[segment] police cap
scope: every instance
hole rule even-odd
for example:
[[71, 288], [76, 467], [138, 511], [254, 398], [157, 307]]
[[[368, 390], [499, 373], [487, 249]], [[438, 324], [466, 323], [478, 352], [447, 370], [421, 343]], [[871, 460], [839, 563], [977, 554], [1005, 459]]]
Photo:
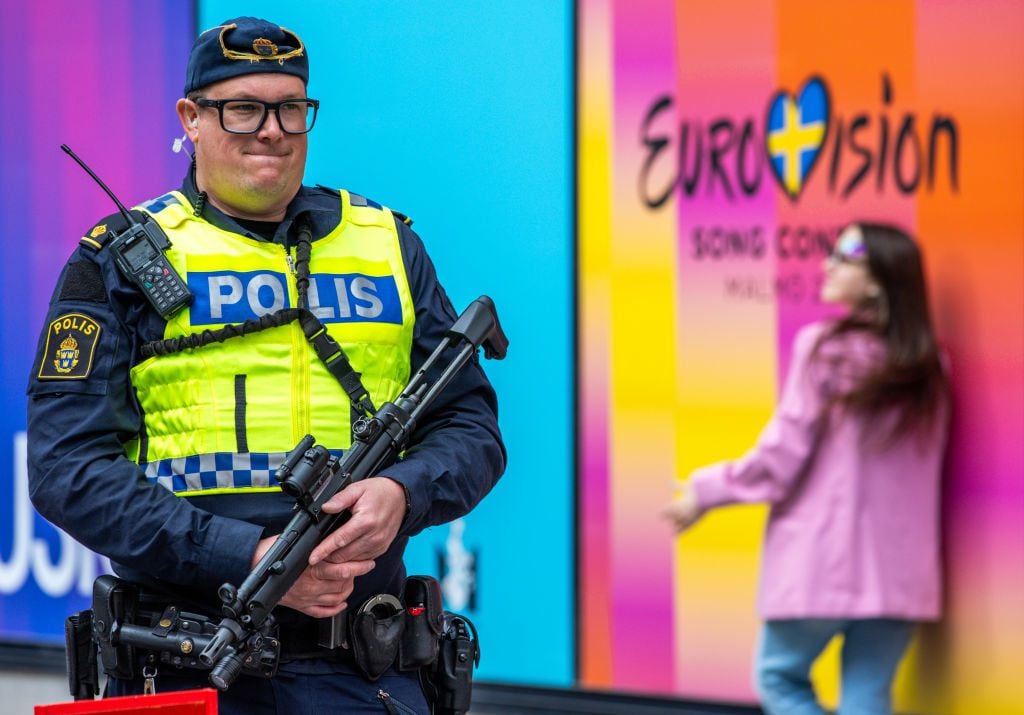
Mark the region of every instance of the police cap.
[[295, 75], [308, 85], [308, 56], [301, 40], [295, 33], [268, 21], [252, 17], [239, 17], [222, 23], [201, 33], [193, 44], [187, 66], [184, 95], [219, 81], [246, 74], [274, 72]]

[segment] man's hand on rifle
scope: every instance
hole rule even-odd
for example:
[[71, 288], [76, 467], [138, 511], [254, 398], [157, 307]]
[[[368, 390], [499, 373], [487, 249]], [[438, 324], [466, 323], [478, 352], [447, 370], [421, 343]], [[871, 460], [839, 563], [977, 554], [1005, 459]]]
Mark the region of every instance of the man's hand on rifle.
[[351, 483], [323, 505], [324, 513], [339, 513], [348, 508], [351, 512], [351, 518], [342, 526], [326, 537], [312, 552], [309, 561], [312, 566], [330, 557], [360, 561], [379, 557], [386, 552], [395, 538], [406, 512], [406, 500], [404, 486], [388, 477], [372, 477]]
[[[372, 560], [349, 560], [335, 553], [329, 553], [319, 564], [307, 567], [281, 600], [279, 604], [296, 610], [315, 618], [324, 618], [338, 614], [346, 608], [347, 600], [353, 589], [355, 578], [371, 571], [375, 565]], [[276, 540], [277, 536], [263, 538], [258, 544], [253, 559], [253, 567], [257, 564], [264, 554]]]

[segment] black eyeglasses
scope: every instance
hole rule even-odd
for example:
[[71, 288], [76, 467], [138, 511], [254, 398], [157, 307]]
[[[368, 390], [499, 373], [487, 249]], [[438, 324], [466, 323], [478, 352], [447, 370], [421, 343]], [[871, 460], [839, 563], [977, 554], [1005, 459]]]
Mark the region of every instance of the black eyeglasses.
[[237, 134], [254, 134], [262, 128], [269, 112], [273, 111], [283, 132], [289, 134], [305, 134], [311, 130], [315, 122], [319, 104], [318, 100], [306, 98], [286, 100], [274, 103], [253, 99], [220, 99], [196, 98], [195, 102], [198, 106], [218, 109], [221, 127], [227, 132]]

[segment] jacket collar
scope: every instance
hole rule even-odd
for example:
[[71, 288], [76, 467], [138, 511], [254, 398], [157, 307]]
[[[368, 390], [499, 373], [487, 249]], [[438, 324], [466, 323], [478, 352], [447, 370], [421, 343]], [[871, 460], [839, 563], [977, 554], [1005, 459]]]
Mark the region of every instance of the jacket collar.
[[[310, 222], [314, 240], [324, 237], [336, 228], [341, 220], [341, 196], [303, 185], [287, 207], [285, 217], [278, 226], [273, 242], [289, 247], [296, 243], [293, 228], [296, 218], [303, 214], [307, 216]], [[211, 224], [221, 229], [257, 240], [265, 240], [260, 236], [249, 232], [237, 222], [235, 218], [221, 211], [207, 201], [205, 194], [198, 191], [195, 181], [195, 163], [194, 158], [182, 183], [181, 190], [194, 211], [198, 210], [197, 215]]]

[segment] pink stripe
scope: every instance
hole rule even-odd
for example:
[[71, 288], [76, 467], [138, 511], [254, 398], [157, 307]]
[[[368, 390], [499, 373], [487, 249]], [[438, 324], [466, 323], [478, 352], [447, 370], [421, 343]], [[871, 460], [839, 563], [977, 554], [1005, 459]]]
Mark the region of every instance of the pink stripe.
[[[612, 528], [613, 670], [616, 685], [660, 691], [671, 689], [675, 654], [671, 633], [673, 614], [672, 552], [663, 532], [648, 528], [667, 489], [657, 490], [668, 475], [649, 472], [638, 459], [629, 473], [617, 472], [615, 478]], [[613, 12], [614, 101], [614, 210], [628, 211], [635, 202], [634, 168], [642, 163], [637, 151], [637, 134], [648, 100], [674, 85], [675, 61], [675, 12], [671, 4], [647, 0], [643, 2], [616, 2]], [[660, 242], [664, 238], [637, 231], [624, 235], [620, 219], [613, 218], [613, 244], [632, 245]], [[665, 454], [657, 456], [659, 462], [671, 458]]]

